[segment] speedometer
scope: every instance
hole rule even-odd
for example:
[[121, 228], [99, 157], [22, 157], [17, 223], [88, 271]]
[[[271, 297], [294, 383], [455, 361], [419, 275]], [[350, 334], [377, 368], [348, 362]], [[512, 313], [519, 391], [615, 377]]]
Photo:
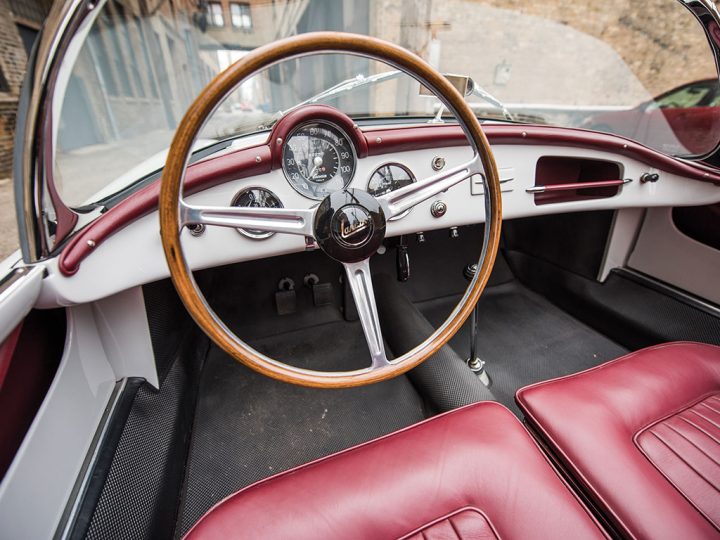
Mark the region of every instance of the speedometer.
[[291, 186], [301, 194], [312, 199], [321, 200], [333, 192], [344, 189], [352, 180], [355, 170], [356, 158], [354, 148], [345, 134], [335, 125], [324, 122], [310, 122], [298, 126], [289, 136], [283, 148], [282, 164], [284, 173]]

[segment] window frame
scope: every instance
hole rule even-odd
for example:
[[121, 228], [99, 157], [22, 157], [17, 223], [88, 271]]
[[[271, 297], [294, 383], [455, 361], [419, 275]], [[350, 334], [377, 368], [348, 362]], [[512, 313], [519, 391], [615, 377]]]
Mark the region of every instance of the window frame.
[[[247, 2], [236, 2], [234, 1], [229, 3], [230, 15], [230, 23], [233, 28], [249, 32], [253, 30], [253, 23], [251, 9], [251, 5]], [[238, 13], [234, 13], [234, 9], [238, 9]], [[236, 17], [238, 21], [236, 25]]]
[[[218, 1], [212, 1], [208, 3], [208, 22], [211, 27], [221, 28], [226, 26], [225, 19], [225, 15], [224, 8], [222, 2]], [[218, 8], [215, 13], [214, 8]]]

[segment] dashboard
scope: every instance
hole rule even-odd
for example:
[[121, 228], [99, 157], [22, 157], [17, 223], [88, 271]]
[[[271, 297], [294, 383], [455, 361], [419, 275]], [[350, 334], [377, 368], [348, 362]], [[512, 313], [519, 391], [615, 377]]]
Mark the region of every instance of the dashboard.
[[[344, 114], [326, 105], [310, 105], [292, 111], [278, 121], [272, 131], [239, 138], [229, 147], [188, 167], [185, 183], [185, 198], [191, 205], [313, 208], [329, 193], [347, 188], [359, 189], [378, 196], [467, 161], [473, 154], [461, 129], [455, 124], [386, 125], [360, 126]], [[608, 209], [698, 205], [720, 201], [720, 175], [707, 168], [659, 154], [627, 139], [588, 131], [512, 124], [484, 124], [500, 173], [504, 220], [546, 214]], [[51, 260], [40, 303], [47, 306], [67, 305], [92, 301], [143, 283], [165, 278], [169, 275], [160, 240], [157, 210], [159, 182], [155, 182], [118, 204], [73, 237], [59, 256]], [[201, 231], [183, 230], [182, 239], [190, 267], [199, 269], [315, 249], [315, 245], [299, 236], [208, 226]], [[420, 241], [423, 232], [446, 228], [451, 236], [461, 234], [463, 226], [484, 222], [484, 182], [479, 174], [422, 203], [387, 223], [386, 237], [404, 236], [406, 242]], [[91, 275], [104, 275], [104, 280], [85, 279]]]

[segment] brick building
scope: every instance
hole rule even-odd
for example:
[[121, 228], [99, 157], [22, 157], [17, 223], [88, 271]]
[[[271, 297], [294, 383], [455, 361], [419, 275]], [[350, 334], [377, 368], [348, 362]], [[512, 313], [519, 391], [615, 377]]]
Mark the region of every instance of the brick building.
[[28, 54], [51, 4], [51, 0], [0, 0], [0, 179], [8, 177], [11, 173], [14, 133], [18, 100]]

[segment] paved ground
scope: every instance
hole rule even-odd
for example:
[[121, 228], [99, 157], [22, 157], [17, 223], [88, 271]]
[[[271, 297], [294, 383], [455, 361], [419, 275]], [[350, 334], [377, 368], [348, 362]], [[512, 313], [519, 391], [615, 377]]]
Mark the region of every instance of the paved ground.
[[18, 240], [12, 183], [10, 179], [0, 179], [0, 261], [6, 258], [7, 256], [18, 248]]

